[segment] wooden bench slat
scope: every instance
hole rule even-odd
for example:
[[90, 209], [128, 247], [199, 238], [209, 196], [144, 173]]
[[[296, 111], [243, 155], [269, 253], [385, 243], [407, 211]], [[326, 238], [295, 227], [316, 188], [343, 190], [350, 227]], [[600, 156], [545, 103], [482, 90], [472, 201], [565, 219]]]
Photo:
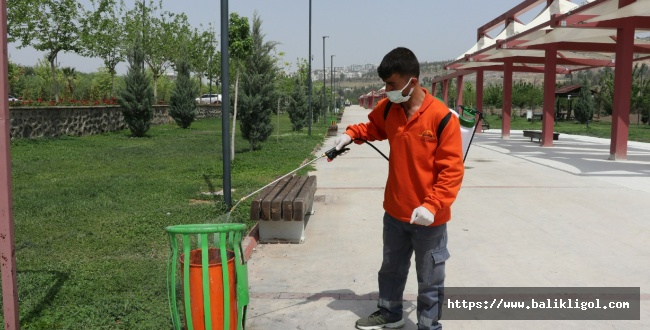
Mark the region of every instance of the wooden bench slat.
[[309, 210], [306, 209], [312, 205], [314, 196], [316, 189], [316, 176], [310, 176], [294, 200], [293, 205], [293, 220], [298, 221], [303, 221], [305, 215]]
[[285, 186], [271, 202], [271, 220], [278, 221], [282, 219], [282, 203], [289, 193], [299, 180], [299, 177], [292, 176], [291, 178]]
[[260, 220], [261, 218], [262, 201], [272, 190], [275, 186], [276, 185], [272, 185], [272, 186], [267, 187], [261, 191], [259, 195], [253, 200], [251, 204], [250, 217], [251, 220]]
[[286, 185], [289, 181], [291, 177], [286, 177], [279, 181], [272, 189], [266, 197], [262, 200], [261, 207], [261, 220], [271, 220], [271, 203], [272, 201]]
[[304, 185], [308, 178], [308, 177], [304, 176], [300, 176], [295, 184], [286, 196], [282, 203], [282, 219], [288, 221], [293, 220], [293, 201], [296, 197]]

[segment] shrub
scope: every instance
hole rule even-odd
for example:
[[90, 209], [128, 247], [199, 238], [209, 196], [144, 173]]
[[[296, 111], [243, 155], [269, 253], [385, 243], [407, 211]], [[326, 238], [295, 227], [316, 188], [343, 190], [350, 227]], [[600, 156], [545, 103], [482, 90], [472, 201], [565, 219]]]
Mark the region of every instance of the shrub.
[[146, 75], [144, 68], [144, 53], [139, 41], [136, 41], [128, 57], [130, 65], [125, 80], [126, 87], [119, 93], [118, 102], [122, 107], [122, 111], [125, 121], [133, 136], [138, 137], [143, 137], [150, 127], [153, 117], [153, 110], [152, 106], [154, 98], [153, 90], [150, 77]]
[[170, 98], [170, 115], [181, 128], [189, 128], [196, 116], [196, 105], [194, 97], [198, 92], [198, 89], [195, 83], [191, 80], [189, 63], [185, 60], [182, 60], [177, 63], [178, 73], [176, 82]]

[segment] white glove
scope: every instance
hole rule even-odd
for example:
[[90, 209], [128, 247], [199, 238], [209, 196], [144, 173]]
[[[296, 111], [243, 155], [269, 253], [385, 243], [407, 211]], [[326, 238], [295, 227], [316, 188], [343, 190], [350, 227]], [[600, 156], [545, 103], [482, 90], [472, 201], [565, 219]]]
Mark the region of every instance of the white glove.
[[344, 147], [352, 142], [352, 138], [348, 135], [344, 133], [345, 134], [342, 134], [336, 138], [334, 143], [336, 147], [336, 150], [340, 150]]
[[434, 221], [434, 214], [429, 211], [428, 209], [423, 206], [419, 206], [413, 210], [413, 212], [411, 216], [410, 224], [416, 224], [424, 226], [430, 226]]

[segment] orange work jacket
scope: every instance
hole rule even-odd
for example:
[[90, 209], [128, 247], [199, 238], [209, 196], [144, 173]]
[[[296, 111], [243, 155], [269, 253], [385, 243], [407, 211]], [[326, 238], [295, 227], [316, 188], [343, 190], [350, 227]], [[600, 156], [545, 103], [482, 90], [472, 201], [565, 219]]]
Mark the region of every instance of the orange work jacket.
[[[462, 141], [458, 118], [452, 115], [440, 137], [440, 144], [436, 136], [437, 126], [449, 111], [446, 105], [427, 92], [421, 108], [407, 121], [405, 110], [398, 104], [393, 104], [384, 121], [384, 110], [388, 99], [381, 100], [368, 116], [370, 122], [347, 126], [346, 132], [351, 138], [371, 141], [388, 139], [390, 147], [389, 170], [385, 191], [383, 205], [386, 212], [393, 217], [404, 222], [409, 222], [413, 209], [423, 205], [436, 216], [432, 226], [444, 224], [451, 219], [451, 207], [460, 189], [464, 173], [462, 149]], [[363, 143], [361, 140], [354, 143]]]

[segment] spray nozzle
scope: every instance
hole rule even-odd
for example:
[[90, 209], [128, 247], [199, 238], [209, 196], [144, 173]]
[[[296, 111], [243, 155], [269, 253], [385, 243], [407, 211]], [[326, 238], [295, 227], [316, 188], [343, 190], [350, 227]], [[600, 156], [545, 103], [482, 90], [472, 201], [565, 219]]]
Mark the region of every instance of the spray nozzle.
[[327, 157], [328, 161], [329, 162], [330, 162], [335, 158], [340, 155], [350, 150], [349, 148], [343, 148], [339, 150], [336, 150], [336, 147], [333, 148], [325, 152], [324, 155]]

